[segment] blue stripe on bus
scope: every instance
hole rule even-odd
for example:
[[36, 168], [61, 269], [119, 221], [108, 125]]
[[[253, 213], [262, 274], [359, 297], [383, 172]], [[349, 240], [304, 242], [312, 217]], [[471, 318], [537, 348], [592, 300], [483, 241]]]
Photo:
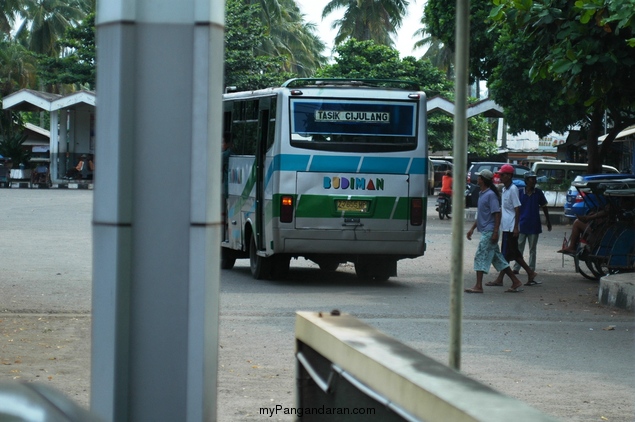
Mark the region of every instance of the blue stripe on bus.
[[358, 170], [361, 157], [347, 156], [314, 155], [313, 157], [309, 171], [316, 172], [332, 172], [336, 171], [341, 172], [357, 172]]
[[306, 171], [311, 156], [309, 155], [283, 154], [274, 156], [274, 164], [273, 162], [274, 169], [282, 171]]
[[408, 170], [408, 166], [411, 159], [408, 157], [391, 158], [383, 157], [364, 157], [360, 171], [360, 173], [389, 173], [406, 174]]
[[409, 172], [411, 174], [422, 174], [424, 175], [428, 173], [428, 159], [426, 158], [414, 158]]
[[[365, 157], [360, 168], [360, 164], [361, 156], [346, 156], [314, 155], [312, 159], [310, 155], [284, 154], [275, 156], [271, 165], [267, 170], [266, 180], [268, 180], [271, 176], [272, 171], [302, 171], [325, 172], [351, 172], [372, 173], [403, 174], [427, 174], [427, 159], [423, 158], [395, 157]], [[310, 168], [307, 168], [310, 162]]]

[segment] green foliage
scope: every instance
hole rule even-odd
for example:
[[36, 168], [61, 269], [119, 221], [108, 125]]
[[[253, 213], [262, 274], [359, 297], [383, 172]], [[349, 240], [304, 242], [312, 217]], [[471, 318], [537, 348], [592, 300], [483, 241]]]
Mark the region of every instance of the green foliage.
[[[507, 35], [501, 38], [497, 46], [499, 61], [494, 77], [498, 80], [490, 85], [497, 101], [501, 101], [513, 91], [518, 91], [517, 101], [504, 106], [507, 114], [517, 116], [515, 127], [519, 130], [535, 130], [542, 118], [542, 129], [579, 125], [586, 134], [590, 171], [598, 171], [616, 135], [624, 128], [635, 123], [635, 50], [633, 46], [635, 11], [632, 0], [580, 0], [576, 1], [556, 0], [544, 3], [527, 0], [496, 0], [490, 15]], [[597, 143], [603, 124], [605, 113], [612, 128], [599, 150]], [[522, 65], [515, 65], [507, 56], [521, 56]], [[543, 96], [543, 112], [539, 110], [537, 92]], [[521, 80], [510, 78], [514, 74], [522, 76]], [[524, 117], [522, 109], [528, 108]], [[521, 74], [521, 67], [528, 71]]]
[[61, 53], [58, 41], [64, 34], [66, 29], [80, 22], [89, 12], [94, 10], [94, 2], [83, 0], [23, 0], [19, 14], [23, 20], [16, 32], [16, 36], [31, 52], [56, 57]]
[[22, 46], [17, 42], [10, 40], [0, 41], [0, 96], [6, 96], [22, 88], [32, 88], [36, 86], [35, 68], [33, 56]]
[[[499, 36], [499, 27], [492, 26], [489, 18], [492, 7], [492, 0], [471, 0], [470, 5], [470, 47], [469, 58], [470, 80], [487, 79], [496, 63], [492, 62], [494, 45]], [[453, 52], [455, 51], [456, 29], [456, 2], [444, 0], [428, 0], [425, 4], [422, 22], [430, 35], [440, 41]]]
[[265, 28], [260, 19], [261, 8], [258, 4], [254, 4], [245, 6], [240, 0], [228, 0], [226, 4], [225, 60], [225, 86], [235, 86], [238, 91], [251, 90], [281, 85], [284, 81], [295, 76], [291, 73], [283, 71], [283, 58], [260, 54], [255, 47], [260, 45], [265, 37]]
[[528, 74], [533, 63], [532, 55], [536, 47], [526, 32], [510, 31], [507, 28], [503, 30], [494, 52], [497, 65], [493, 71], [489, 82], [490, 94], [493, 100], [504, 108], [506, 123], [510, 132], [516, 134], [529, 129], [535, 131], [540, 137], [545, 136], [552, 132], [562, 133], [570, 129], [572, 123], [571, 116], [579, 116], [584, 115], [584, 111], [579, 105], [568, 103], [561, 94], [562, 87], [560, 83], [556, 81], [545, 79], [533, 82]]
[[65, 35], [58, 43], [64, 53], [63, 57], [51, 57], [41, 54], [38, 59], [39, 63], [38, 74], [43, 84], [48, 85], [73, 85], [78, 88], [94, 90], [96, 79], [95, 56], [95, 14], [91, 13], [77, 26], [67, 28]]
[[323, 55], [325, 45], [316, 34], [315, 24], [305, 22], [302, 14], [295, 0], [253, 0], [250, 2], [260, 4], [260, 18], [266, 30], [265, 35], [261, 40], [261, 44], [256, 47], [260, 54], [282, 58], [284, 71], [296, 73], [301, 77], [310, 77], [314, 71], [328, 60]]
[[406, 13], [409, 2], [404, 0], [359, 0], [355, 1], [345, 0], [330, 0], [323, 10], [322, 17], [324, 18], [336, 10], [345, 8], [343, 17], [333, 22], [333, 29], [339, 28], [335, 40], [335, 45], [339, 45], [350, 39], [355, 39], [364, 41], [371, 40], [378, 44], [393, 47], [393, 42], [391, 36], [396, 34], [397, 29], [401, 26], [404, 17]]
[[[453, 83], [446, 78], [444, 73], [434, 66], [427, 60], [418, 60], [410, 56], [400, 59], [397, 51], [384, 45], [379, 45], [372, 41], [359, 41], [352, 39], [340, 45], [335, 48], [336, 56], [335, 63], [324, 67], [317, 72], [317, 77], [344, 78], [381, 79], [397, 79], [415, 82], [421, 86], [428, 98], [439, 95], [450, 100], [453, 99]], [[453, 118], [442, 113], [437, 112], [428, 114], [428, 136], [429, 146], [432, 151], [451, 150], [453, 146]], [[483, 156], [490, 155], [496, 151], [496, 145], [488, 138], [489, 126], [485, 118], [481, 117], [469, 118], [468, 129], [468, 151]]]
[[31, 150], [23, 148], [23, 142], [27, 139], [27, 135], [24, 130], [19, 114], [9, 111], [2, 111], [0, 114], [0, 131], [2, 138], [0, 142], [0, 155], [6, 158], [10, 158], [14, 166], [21, 164], [27, 165], [31, 155]]

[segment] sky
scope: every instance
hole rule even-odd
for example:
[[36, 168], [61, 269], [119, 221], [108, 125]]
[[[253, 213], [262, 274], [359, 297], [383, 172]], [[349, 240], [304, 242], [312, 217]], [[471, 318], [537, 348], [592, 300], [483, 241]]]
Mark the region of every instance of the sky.
[[[317, 28], [317, 34], [327, 46], [325, 54], [330, 56], [333, 45], [333, 40], [338, 30], [331, 29], [331, 23], [343, 15], [345, 9], [340, 9], [329, 15], [323, 21], [321, 18], [323, 9], [330, 0], [295, 0], [301, 11], [305, 16], [305, 20], [316, 24]], [[395, 46], [400, 53], [400, 57], [411, 55], [418, 57], [422, 56], [425, 51], [424, 49], [412, 50], [414, 42], [413, 36], [414, 32], [420, 27], [420, 20], [423, 14], [423, 8], [426, 0], [410, 0], [407, 17], [404, 17], [402, 26], [399, 30], [395, 42]]]

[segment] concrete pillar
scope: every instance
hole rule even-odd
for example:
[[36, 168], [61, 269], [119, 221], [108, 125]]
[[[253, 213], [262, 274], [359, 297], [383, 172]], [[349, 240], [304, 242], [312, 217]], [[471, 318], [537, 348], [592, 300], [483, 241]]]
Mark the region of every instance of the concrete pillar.
[[59, 159], [62, 158], [59, 154], [59, 138], [58, 133], [59, 113], [57, 110], [50, 113], [50, 129], [49, 150], [50, 162], [49, 169], [52, 181], [55, 182], [59, 179]]
[[216, 421], [216, 396], [220, 258], [221, 137], [224, 3], [211, 0], [112, 0], [98, 3], [97, 20], [98, 64], [96, 135], [96, 165], [93, 226], [94, 239], [91, 410], [107, 421]]
[[62, 109], [59, 113], [59, 171], [58, 175], [60, 178], [65, 176], [67, 171], [69, 167], [68, 148], [68, 120], [69, 118], [67, 109]]

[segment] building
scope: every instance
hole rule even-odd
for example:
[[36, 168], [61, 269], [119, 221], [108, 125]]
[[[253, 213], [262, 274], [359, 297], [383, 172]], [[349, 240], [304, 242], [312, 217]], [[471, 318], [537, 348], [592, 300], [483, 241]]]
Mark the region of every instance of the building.
[[[50, 159], [50, 170], [52, 183], [62, 183], [68, 169], [75, 166], [82, 154], [94, 154], [95, 148], [95, 93], [90, 91], [80, 91], [67, 95], [52, 94], [26, 89], [22, 89], [3, 98], [3, 106], [4, 110], [23, 111], [42, 111], [50, 113], [50, 126], [48, 148], [48, 155]], [[31, 147], [39, 147], [32, 153], [45, 154], [46, 145], [38, 144]], [[35, 126], [30, 129], [45, 137], [45, 131]]]

